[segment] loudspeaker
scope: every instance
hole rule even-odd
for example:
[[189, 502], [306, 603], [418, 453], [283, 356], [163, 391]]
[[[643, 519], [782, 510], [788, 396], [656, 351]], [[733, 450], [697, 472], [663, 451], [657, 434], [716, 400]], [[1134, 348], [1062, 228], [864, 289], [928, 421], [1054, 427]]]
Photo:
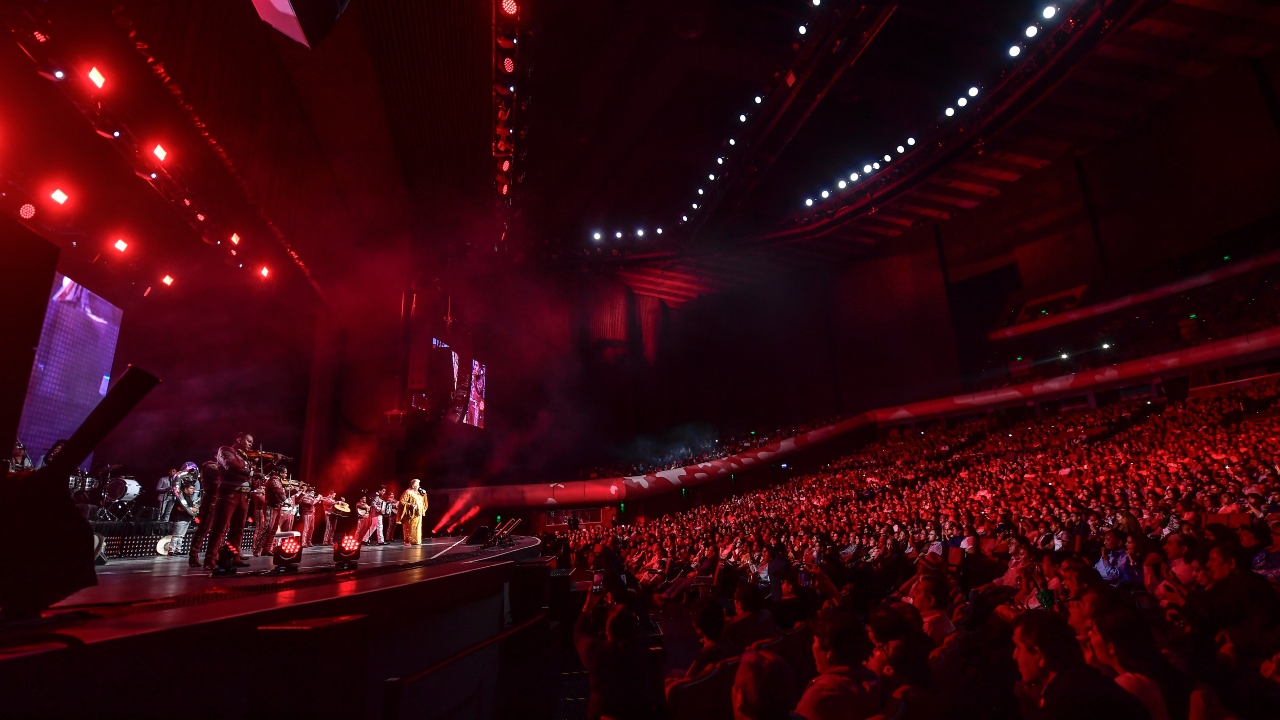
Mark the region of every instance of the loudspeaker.
[[0, 451], [7, 460], [16, 437], [49, 299], [52, 290], [59, 251], [56, 246], [44, 240], [8, 216], [0, 216], [0, 257], [4, 258], [6, 271], [4, 280], [0, 282], [0, 364]]
[[263, 20], [284, 34], [311, 49], [334, 28], [339, 17], [346, 9], [350, 0], [254, 0], [254, 5]]
[[467, 539], [465, 544], [470, 545], [480, 545], [486, 543], [490, 537], [491, 533], [489, 526], [479, 526]]

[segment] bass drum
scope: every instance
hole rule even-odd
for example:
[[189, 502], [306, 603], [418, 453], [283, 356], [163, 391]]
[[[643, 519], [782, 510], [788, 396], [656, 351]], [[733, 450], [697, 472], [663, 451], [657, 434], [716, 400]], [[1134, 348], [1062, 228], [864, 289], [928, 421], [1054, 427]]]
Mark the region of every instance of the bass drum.
[[127, 503], [136, 499], [141, 491], [141, 485], [137, 480], [131, 477], [116, 477], [108, 480], [105, 486], [104, 495], [108, 501], [115, 502]]

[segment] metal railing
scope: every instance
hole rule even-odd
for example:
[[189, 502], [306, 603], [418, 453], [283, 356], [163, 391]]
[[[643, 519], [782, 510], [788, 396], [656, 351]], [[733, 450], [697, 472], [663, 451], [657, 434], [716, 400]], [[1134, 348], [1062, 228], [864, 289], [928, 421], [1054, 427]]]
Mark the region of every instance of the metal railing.
[[401, 709], [406, 688], [415, 684], [443, 669], [473, 654], [517, 635], [546, 621], [550, 615], [545, 611], [524, 622], [508, 629], [492, 637], [475, 644], [414, 674], [400, 678], [388, 678], [383, 683], [383, 702], [382, 715], [385, 720], [399, 720]]

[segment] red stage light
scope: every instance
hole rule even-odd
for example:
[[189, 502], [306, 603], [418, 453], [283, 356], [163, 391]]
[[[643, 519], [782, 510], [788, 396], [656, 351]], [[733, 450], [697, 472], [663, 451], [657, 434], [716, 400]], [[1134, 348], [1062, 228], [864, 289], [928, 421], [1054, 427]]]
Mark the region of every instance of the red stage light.
[[118, 251], [123, 252], [127, 249], [128, 243], [122, 239], [117, 239], [113, 245]]
[[55, 189], [51, 194], [51, 198], [60, 205], [65, 203], [69, 196], [60, 189]]
[[503, 58], [503, 70], [507, 73], [514, 73], [514, 61], [510, 58]]
[[269, 273], [269, 269], [268, 268], [264, 266], [260, 271], [261, 275], [265, 278], [268, 277]]
[[510, 169], [510, 161], [508, 160], [504, 160], [501, 168], [504, 173]]
[[361, 545], [354, 535], [346, 535], [342, 541], [342, 546], [343, 550], [349, 553], [354, 551]]
[[166, 275], [162, 278], [162, 282], [167, 286], [171, 286], [175, 280], [170, 276]]
[[282, 541], [281, 545], [281, 549], [284, 554], [291, 555], [297, 552], [300, 548], [300, 544], [297, 539], [290, 537]]
[[164, 161], [167, 155], [167, 152], [161, 145], [157, 144], [153, 151], [154, 155], [161, 161]]
[[21, 206], [19, 210], [19, 215], [22, 219], [27, 220], [32, 219], [34, 216], [36, 211], [34, 205], [27, 203]]
[[508, 184], [504, 184], [501, 188], [501, 194], [504, 195], [508, 194], [509, 188]]
[[509, 15], [514, 15], [518, 13], [519, 8], [515, 0], [502, 0], [502, 8], [505, 13]]
[[102, 74], [96, 67], [92, 67], [88, 74], [89, 79], [99, 88], [103, 87], [105, 83], [105, 78]]

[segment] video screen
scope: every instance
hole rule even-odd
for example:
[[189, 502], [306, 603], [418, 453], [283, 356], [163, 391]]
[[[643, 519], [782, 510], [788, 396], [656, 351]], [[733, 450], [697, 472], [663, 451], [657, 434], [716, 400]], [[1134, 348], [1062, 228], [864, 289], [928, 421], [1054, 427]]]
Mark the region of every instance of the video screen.
[[463, 419], [464, 424], [468, 424], [478, 428], [484, 428], [485, 396], [485, 366], [477, 361], [472, 359], [471, 382], [470, 394], [466, 413]]
[[[38, 461], [57, 440], [68, 438], [106, 394], [122, 319], [121, 310], [63, 275], [57, 273], [48, 304], [19, 427], [19, 436], [33, 462]], [[88, 469], [90, 458], [81, 466]]]

